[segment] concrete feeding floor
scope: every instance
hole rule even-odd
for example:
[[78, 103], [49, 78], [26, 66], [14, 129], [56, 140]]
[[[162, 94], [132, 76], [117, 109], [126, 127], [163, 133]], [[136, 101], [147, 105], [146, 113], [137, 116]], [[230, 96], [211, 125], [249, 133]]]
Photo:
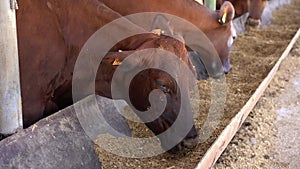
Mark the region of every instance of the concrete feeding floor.
[[[295, 76], [291, 79], [289, 83], [285, 88], [285, 90], [279, 98], [278, 96], [278, 108], [280, 108], [275, 111], [278, 113], [277, 119], [275, 125], [278, 130], [278, 135], [274, 139], [274, 143], [275, 145], [274, 150], [276, 154], [275, 159], [279, 162], [291, 168], [300, 168], [300, 139], [299, 141], [300, 135], [300, 69], [293, 73]], [[298, 60], [298, 67], [300, 67], [300, 57]]]

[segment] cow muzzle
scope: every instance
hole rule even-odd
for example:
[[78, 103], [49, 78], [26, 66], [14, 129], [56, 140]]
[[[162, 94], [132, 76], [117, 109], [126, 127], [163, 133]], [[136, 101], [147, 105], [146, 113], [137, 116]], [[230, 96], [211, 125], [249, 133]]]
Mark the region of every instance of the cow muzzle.
[[259, 27], [261, 24], [261, 19], [259, 19], [248, 17], [247, 21], [247, 25], [251, 26], [252, 27]]
[[229, 73], [232, 67], [230, 63], [229, 57], [227, 60], [226, 58], [226, 61], [223, 67], [224, 73], [227, 74]]
[[197, 146], [199, 141], [197, 132], [194, 126], [193, 127], [185, 138], [178, 144], [174, 147], [167, 151], [170, 152], [168, 153], [175, 154], [181, 152], [189, 151], [193, 149]]

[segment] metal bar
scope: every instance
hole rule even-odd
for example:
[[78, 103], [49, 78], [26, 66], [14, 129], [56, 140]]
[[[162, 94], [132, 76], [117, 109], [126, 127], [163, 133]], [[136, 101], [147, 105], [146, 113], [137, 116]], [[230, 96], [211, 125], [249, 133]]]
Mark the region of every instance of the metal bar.
[[16, 0], [1, 0], [0, 3], [0, 133], [6, 135], [15, 133], [17, 129], [23, 125], [22, 122], [21, 97], [20, 90], [18, 51], [17, 44], [16, 19], [15, 9], [17, 9], [17, 5]]
[[300, 29], [298, 29], [298, 30], [294, 37], [291, 41], [288, 46], [275, 65], [264, 80], [261, 83], [255, 92], [244, 106], [239, 112], [231, 121], [226, 127], [220, 135], [209, 149], [198, 164], [196, 168], [197, 169], [204, 169], [211, 168], [215, 163], [227, 146], [233, 137], [239, 129], [245, 120], [264, 92], [275, 75], [275, 74], [279, 68], [283, 60], [286, 58], [299, 37], [300, 37]]
[[212, 10], [216, 10], [216, 0], [206, 0], [205, 3], [206, 6]]

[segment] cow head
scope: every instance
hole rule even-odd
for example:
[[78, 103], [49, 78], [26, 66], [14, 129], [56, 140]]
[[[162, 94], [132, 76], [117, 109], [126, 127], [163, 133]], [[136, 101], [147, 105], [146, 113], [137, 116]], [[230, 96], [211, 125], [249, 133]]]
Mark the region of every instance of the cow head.
[[[136, 50], [126, 51], [118, 52], [114, 52], [106, 56], [97, 74], [96, 87], [96, 92], [115, 99], [125, 99], [140, 118], [155, 135], [157, 135], [161, 142], [162, 148], [174, 153], [179, 151], [188, 149], [196, 146], [197, 142], [197, 132], [194, 126], [193, 115], [190, 103], [187, 101], [182, 102], [182, 98], [188, 98], [188, 89], [190, 85], [182, 68], [184, 64], [194, 78], [194, 70], [187, 53], [185, 44], [171, 37], [148, 34], [150, 35], [138, 35], [133, 38], [131, 36], [131, 42], [136, 40], [137, 45]], [[105, 76], [109, 76], [113, 79], [108, 81], [115, 81], [108, 85], [111, 87], [107, 90], [107, 85], [104, 84]], [[168, 57], [158, 53], [156, 49], [167, 51], [174, 57]], [[175, 122], [180, 114], [183, 120], [177, 120], [177, 126], [181, 126], [174, 129], [170, 128]], [[190, 125], [186, 132], [181, 132], [180, 129]], [[168, 67], [172, 67], [170, 72], [165, 71]], [[160, 134], [168, 130], [167, 134], [162, 135]], [[144, 41], [140, 42], [141, 36], [143, 36]], [[174, 138], [174, 133], [177, 133], [177, 138]], [[171, 144], [176, 146], [170, 147]], [[104, 90], [108, 93], [103, 93]]]
[[[186, 22], [177, 18], [169, 19], [173, 21], [170, 22], [172, 29], [167, 34], [181, 40], [185, 42], [189, 51], [194, 51], [188, 53], [195, 67], [198, 79], [207, 79], [210, 75], [210, 77], [217, 78], [230, 71], [231, 67], [229, 59], [229, 53], [236, 35], [236, 32], [233, 26], [232, 22], [234, 15], [235, 10], [230, 2], [225, 2], [221, 7], [220, 11], [212, 11], [205, 7], [200, 6], [203, 13], [208, 16], [199, 16], [199, 18], [186, 20], [190, 22]], [[161, 17], [161, 21], [157, 23], [169, 23], [168, 18]], [[159, 28], [166, 29], [159, 24], [153, 28]], [[178, 34], [183, 36], [178, 37]], [[222, 65], [218, 63], [221, 61]], [[171, 18], [173, 16], [168, 16]]]
[[[223, 71], [224, 73], [228, 73], [230, 71], [231, 67], [229, 57], [229, 53], [234, 41], [235, 37], [236, 37], [236, 33], [232, 23], [234, 16], [235, 11], [231, 3], [226, 1], [222, 5], [216, 16], [214, 26], [209, 32], [205, 32], [208, 38], [212, 43], [215, 49], [218, 54], [223, 66]], [[208, 76], [207, 72], [203, 71], [201, 71], [201, 76], [202, 79], [206, 79]], [[206, 63], [204, 66], [199, 66], [202, 67], [206, 67]], [[210, 51], [205, 52], [210, 54]]]
[[[169, 152], [175, 153], [182, 150], [193, 148], [197, 143], [197, 132], [194, 126], [194, 124], [185, 137], [180, 132], [180, 127], [184, 128], [184, 125], [193, 124], [193, 121], [191, 109], [189, 102], [185, 103], [181, 103], [181, 97], [184, 97], [187, 93], [186, 89], [180, 89], [174, 78], [172, 77], [166, 72], [156, 69], [149, 69], [139, 73], [133, 80], [130, 85], [130, 88], [129, 92], [130, 100], [134, 107], [140, 111], [150, 113], [154, 115], [158, 110], [157, 105], [165, 105], [165, 108], [163, 112], [159, 117], [152, 121], [146, 123], [147, 127], [152, 130], [154, 134], [158, 136], [161, 142], [162, 148], [168, 149], [170, 148]], [[184, 120], [180, 121], [178, 126], [173, 130], [168, 132], [177, 132], [180, 134], [176, 136], [176, 138], [167, 133], [160, 136], [163, 132], [166, 132], [175, 122], [178, 117], [181, 106], [183, 107], [184, 115], [185, 115]], [[174, 142], [172, 141], [178, 139], [183, 140], [174, 147], [168, 147]], [[140, 118], [143, 119], [145, 115], [140, 115]], [[153, 98], [151, 101], [151, 96]]]
[[267, 0], [250, 0], [248, 3], [249, 16], [247, 20], [247, 24], [251, 26], [259, 26], [261, 23], [261, 17], [267, 2]]
[[[247, 24], [250, 26], [259, 26], [261, 23], [261, 17], [267, 2], [267, 0], [228, 0], [233, 4], [235, 11], [235, 18], [239, 17], [243, 15], [248, 12], [249, 12], [249, 16], [247, 20]], [[221, 5], [222, 4], [227, 1], [223, 0], [217, 0], [217, 9], [220, 9]]]

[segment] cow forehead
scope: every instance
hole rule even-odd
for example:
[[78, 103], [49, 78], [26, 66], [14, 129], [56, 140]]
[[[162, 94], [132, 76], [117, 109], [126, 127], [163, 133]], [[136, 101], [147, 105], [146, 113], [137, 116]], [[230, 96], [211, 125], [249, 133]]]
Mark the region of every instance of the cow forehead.
[[237, 35], [237, 33], [233, 23], [231, 21], [231, 33], [233, 37], [236, 37]]

